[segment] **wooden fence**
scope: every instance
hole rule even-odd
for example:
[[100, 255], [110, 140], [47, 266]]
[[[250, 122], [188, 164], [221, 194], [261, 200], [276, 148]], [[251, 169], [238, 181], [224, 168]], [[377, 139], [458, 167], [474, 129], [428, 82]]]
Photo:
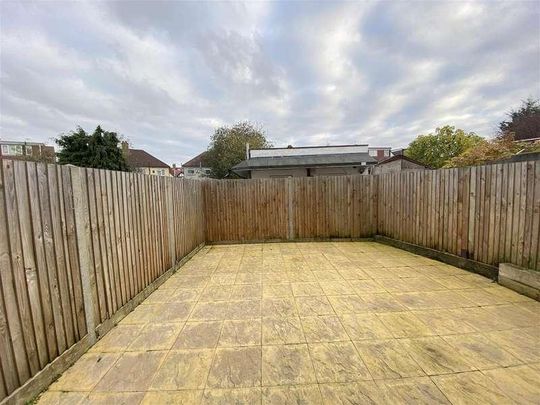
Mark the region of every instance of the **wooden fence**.
[[371, 236], [376, 232], [377, 217], [376, 212], [376, 178], [372, 176], [342, 176], [336, 177], [285, 178], [242, 180], [211, 180], [205, 181], [204, 189], [206, 213], [206, 239], [210, 242], [296, 239], [335, 238], [355, 238]]
[[450, 253], [491, 265], [505, 262], [540, 270], [539, 240], [540, 230], [540, 162], [522, 162], [430, 171], [406, 172], [379, 176], [378, 226], [377, 233], [399, 240]]
[[0, 400], [11, 393], [90, 332], [107, 320], [136, 295], [204, 241], [204, 217], [202, 182], [118, 172], [3, 160], [1, 166], [0, 185]]

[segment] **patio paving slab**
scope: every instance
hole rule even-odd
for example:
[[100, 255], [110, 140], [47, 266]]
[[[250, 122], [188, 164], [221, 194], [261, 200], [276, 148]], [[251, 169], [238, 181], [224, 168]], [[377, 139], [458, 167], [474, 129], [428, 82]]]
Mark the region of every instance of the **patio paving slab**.
[[372, 242], [322, 242], [206, 246], [97, 343], [39, 397], [39, 404], [140, 404], [349, 404], [353, 403], [398, 404], [538, 403], [540, 396], [540, 303], [500, 286], [481, 276], [394, 248]]

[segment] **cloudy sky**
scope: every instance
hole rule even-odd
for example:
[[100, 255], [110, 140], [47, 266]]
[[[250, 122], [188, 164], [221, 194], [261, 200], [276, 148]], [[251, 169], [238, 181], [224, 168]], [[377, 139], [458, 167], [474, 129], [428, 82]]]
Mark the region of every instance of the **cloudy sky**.
[[181, 163], [205, 149], [214, 128], [245, 119], [262, 124], [276, 146], [363, 143], [398, 147], [407, 145], [417, 134], [431, 131], [448, 123], [490, 137], [508, 110], [518, 107], [521, 99], [540, 96], [540, 2], [324, 2], [299, 2], [249, 3], [157, 1], [79, 2], [1, 2], [0, 107], [0, 135], [2, 139], [47, 141], [80, 125], [89, 131], [99, 124], [128, 138], [133, 147], [143, 148], [169, 163]]

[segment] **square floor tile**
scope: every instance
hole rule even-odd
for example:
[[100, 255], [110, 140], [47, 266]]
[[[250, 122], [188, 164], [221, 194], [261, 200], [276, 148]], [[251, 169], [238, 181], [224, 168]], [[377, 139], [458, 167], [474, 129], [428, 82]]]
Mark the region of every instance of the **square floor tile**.
[[352, 340], [373, 339], [380, 339], [391, 338], [392, 336], [391, 332], [386, 328], [382, 321], [378, 318], [376, 314], [368, 313], [362, 313], [358, 314], [346, 314], [340, 315], [340, 320], [348, 335]]
[[51, 385], [50, 390], [61, 391], [89, 391], [93, 389], [103, 377], [111, 368], [120, 357], [120, 354], [106, 353], [87, 353], [80, 358], [74, 365], [64, 372], [60, 378], [56, 382]]
[[290, 385], [315, 383], [316, 379], [313, 368], [307, 345], [303, 344], [263, 346], [262, 351], [262, 357], [263, 361], [262, 368], [262, 380], [263, 386]]
[[339, 383], [321, 384], [320, 388], [325, 404], [338, 404], [342, 405], [351, 404], [386, 404], [390, 403], [386, 400], [385, 391], [372, 382], [353, 382], [351, 383]]
[[314, 317], [309, 317], [301, 318], [302, 324], [307, 343], [308, 342], [314, 343], [319, 342], [344, 341], [350, 340], [350, 338], [341, 324], [339, 318], [335, 316], [316, 316]]
[[174, 343], [178, 334], [183, 327], [183, 323], [168, 323], [164, 324], [147, 324], [136, 338], [127, 349], [129, 351], [139, 351], [162, 350], [169, 350]]
[[188, 350], [170, 351], [167, 355], [153, 379], [150, 386], [150, 390], [155, 390], [160, 391], [167, 390], [200, 389], [204, 388], [213, 357], [214, 351], [206, 349], [200, 350]]
[[422, 376], [426, 375], [421, 368], [406, 351], [399, 341], [394, 339], [387, 340], [371, 340], [355, 341], [354, 343], [361, 357], [374, 379], [381, 379], [400, 378]]
[[250, 320], [224, 321], [224, 322], [219, 341], [218, 346], [229, 347], [255, 345], [261, 345], [261, 321], [257, 319]]
[[150, 352], [125, 352], [123, 355], [105, 375], [96, 387], [95, 391], [115, 391], [119, 392], [132, 391], [143, 391], [147, 390], [153, 377], [165, 356], [165, 352], [154, 351]]
[[262, 403], [265, 405], [305, 404], [316, 405], [322, 405], [323, 402], [318, 385], [288, 385], [290, 386], [268, 387], [263, 389], [262, 394]]
[[323, 296], [311, 296], [307, 297], [296, 297], [296, 303], [299, 315], [302, 317], [335, 314], [334, 310], [327, 297]]
[[427, 377], [416, 377], [414, 378], [394, 379], [377, 381], [378, 388], [385, 390], [387, 398], [386, 403], [391, 404], [426, 404], [424, 405], [441, 404], [450, 405], [449, 401], [436, 385]]
[[263, 298], [261, 305], [261, 313], [263, 317], [289, 317], [298, 315], [296, 308], [296, 305], [293, 298], [273, 297], [275, 298]]
[[383, 322], [385, 326], [392, 334], [396, 338], [417, 337], [434, 335], [433, 331], [423, 322], [411, 312], [402, 312], [382, 313], [378, 314], [379, 319]]
[[482, 373], [478, 372], [471, 372], [431, 377], [433, 381], [449, 400], [454, 404], [476, 404], [480, 403], [509, 404], [513, 402], [501, 391], [500, 391], [492, 381]]
[[213, 348], [217, 345], [220, 335], [222, 326], [222, 322], [216, 321], [212, 321], [208, 322], [187, 322], [179, 334], [175, 343], [172, 349], [203, 348]]
[[251, 387], [261, 386], [261, 347], [243, 347], [241, 348], [222, 348], [217, 350], [215, 356], [210, 373], [208, 376], [207, 386], [213, 388], [228, 388]]
[[121, 324], [116, 326], [101, 338], [88, 352], [122, 352], [134, 341], [144, 327], [144, 324]]
[[306, 339], [305, 339], [300, 318], [290, 317], [288, 318], [263, 318], [262, 325], [262, 344], [267, 345], [280, 344], [305, 343]]
[[211, 389], [205, 390], [202, 400], [202, 405], [220, 405], [233, 404], [242, 405], [259, 404], [261, 401], [261, 387], [255, 388], [247, 388], [225, 389]]
[[333, 343], [327, 343], [309, 344], [309, 348], [316, 376], [319, 383], [339, 382], [347, 382], [363, 380], [370, 380], [371, 378], [369, 371], [358, 354], [354, 346], [351, 342], [335, 342]]
[[169, 404], [182, 405], [189, 405], [196, 404], [200, 403], [203, 394], [203, 390], [183, 390], [179, 391], [148, 391], [144, 397], [141, 405]]

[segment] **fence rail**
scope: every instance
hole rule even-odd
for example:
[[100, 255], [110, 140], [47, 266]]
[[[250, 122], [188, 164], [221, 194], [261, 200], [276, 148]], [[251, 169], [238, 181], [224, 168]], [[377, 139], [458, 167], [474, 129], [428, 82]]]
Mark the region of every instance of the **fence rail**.
[[540, 162], [523, 162], [466, 168], [407, 172], [380, 175], [275, 179], [190, 181], [128, 173], [3, 160], [0, 169], [0, 401], [76, 344], [89, 336], [131, 303], [135, 297], [203, 242], [369, 237], [378, 234], [493, 265], [504, 262], [540, 270]]
[[47, 365], [113, 315], [136, 295], [204, 241], [203, 195], [201, 182], [110, 171], [2, 160], [0, 178], [0, 400], [23, 384]]

